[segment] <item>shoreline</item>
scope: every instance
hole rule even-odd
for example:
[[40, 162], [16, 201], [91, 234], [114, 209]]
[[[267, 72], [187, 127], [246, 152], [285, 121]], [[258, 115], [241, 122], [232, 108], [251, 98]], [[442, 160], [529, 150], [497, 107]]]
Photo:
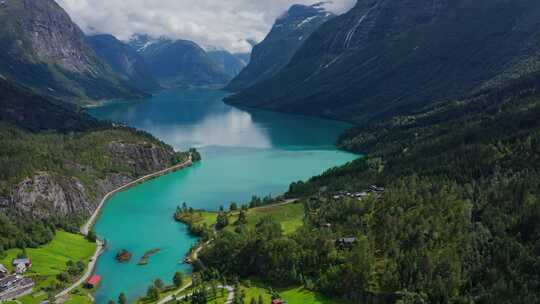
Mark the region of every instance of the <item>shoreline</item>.
[[86, 236], [94, 225], [102, 210], [105, 204], [110, 198], [116, 194], [146, 181], [180, 170], [184, 169], [193, 165], [191, 154], [188, 160], [184, 161], [184, 162], [167, 168], [160, 171], [149, 174], [139, 178], [120, 187], [114, 190], [109, 192], [101, 199], [100, 203], [92, 215], [85, 224], [81, 227], [80, 232], [81, 234]]
[[[101, 200], [98, 206], [86, 223], [81, 227], [80, 232], [83, 236], [87, 236], [90, 230], [94, 225], [101, 212], [104, 205], [111, 197], [118, 193], [149, 180], [171, 173], [193, 166], [192, 156], [190, 154], [188, 160], [181, 163], [141, 177], [135, 180], [117, 188], [107, 193]], [[68, 295], [72, 291], [84, 283], [91, 275], [95, 273], [95, 268], [98, 260], [105, 251], [106, 242], [98, 239], [96, 241], [96, 250], [89, 262], [85, 273], [74, 283], [54, 296], [57, 300]]]

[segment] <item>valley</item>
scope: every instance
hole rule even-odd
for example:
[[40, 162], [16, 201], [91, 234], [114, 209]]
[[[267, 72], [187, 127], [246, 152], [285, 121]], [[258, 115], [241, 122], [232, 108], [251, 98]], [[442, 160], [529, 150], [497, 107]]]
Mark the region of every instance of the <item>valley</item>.
[[[201, 153], [204, 160], [193, 167], [152, 180], [114, 196], [104, 207], [103, 213], [96, 224], [96, 233], [108, 242], [108, 247], [97, 266], [97, 272], [104, 278], [96, 293], [96, 299], [102, 303], [118, 297], [119, 292], [125, 292], [129, 298], [144, 296], [147, 285], [158, 277], [169, 283], [175, 271], [180, 270], [189, 273], [190, 266], [182, 264], [182, 260], [196, 240], [187, 230], [185, 226], [175, 222], [172, 216], [176, 207], [184, 201], [189, 203], [191, 207], [217, 211], [220, 205], [228, 207], [231, 202], [245, 203], [254, 195], [262, 196], [271, 195], [276, 196], [286, 191], [290, 182], [306, 179], [331, 167], [355, 159], [355, 155], [335, 150], [333, 142], [348, 125], [314, 118], [291, 116], [262, 111], [245, 111], [228, 106], [222, 103], [223, 92], [204, 89], [163, 91], [144, 103], [116, 103], [100, 108], [95, 108], [90, 112], [97, 117], [122, 121], [130, 125], [150, 132], [156, 136], [182, 150], [195, 145]], [[113, 257], [120, 249], [127, 249], [135, 254], [135, 260], [151, 248], [161, 248], [160, 252], [154, 255], [150, 264], [142, 268], [135, 263], [117, 264]]]
[[0, 300], [7, 303], [190, 304], [428, 304], [531, 304], [540, 303], [540, 97], [539, 30], [540, 5], [538, 1], [338, 0], [331, 2], [300, 1], [232, 1], [0, 0]]

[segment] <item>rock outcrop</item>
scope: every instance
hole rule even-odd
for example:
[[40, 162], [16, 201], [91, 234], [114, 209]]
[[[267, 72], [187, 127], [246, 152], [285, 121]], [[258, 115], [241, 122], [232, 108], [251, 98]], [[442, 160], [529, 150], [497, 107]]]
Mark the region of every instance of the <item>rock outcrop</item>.
[[[113, 142], [106, 146], [116, 162], [126, 167], [126, 172], [122, 173], [107, 174], [104, 178], [96, 180], [91, 185], [83, 184], [77, 177], [54, 174], [42, 172], [26, 179], [20, 183], [12, 190], [11, 195], [0, 199], [0, 208], [6, 208], [12, 212], [20, 214], [29, 214], [37, 218], [45, 219], [51, 217], [72, 217], [76, 216], [87, 217], [94, 212], [105, 194], [136, 179], [137, 177], [161, 170], [169, 167], [174, 156], [174, 150], [150, 143], [132, 144]], [[80, 167], [79, 170], [93, 170], [90, 168]], [[70, 164], [70, 167], [77, 167], [77, 164]]]
[[11, 197], [11, 207], [20, 212], [29, 213], [40, 218], [45, 218], [52, 214], [56, 215], [65, 216], [73, 214], [90, 214], [93, 208], [86, 189], [78, 179], [51, 175], [46, 173], [43, 173], [27, 179], [19, 184], [14, 190]]
[[[135, 172], [140, 175], [143, 175], [147, 173], [158, 171], [171, 164], [171, 160], [174, 155], [174, 151], [165, 149], [157, 145], [151, 143], [137, 144], [131, 144], [116, 142], [112, 142], [107, 147], [108, 151], [115, 157], [115, 161], [119, 162], [124, 165], [128, 166]], [[168, 164], [165, 167], [164, 164]]]

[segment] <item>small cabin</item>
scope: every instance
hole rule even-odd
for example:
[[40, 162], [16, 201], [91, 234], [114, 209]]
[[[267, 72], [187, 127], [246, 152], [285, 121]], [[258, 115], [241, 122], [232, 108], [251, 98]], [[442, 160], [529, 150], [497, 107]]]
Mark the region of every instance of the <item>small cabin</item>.
[[27, 270], [27, 269], [26, 265], [21, 263], [22, 264], [17, 264], [15, 267], [15, 272], [18, 274], [22, 274], [26, 272]]
[[353, 247], [355, 242], [356, 242], [356, 238], [350, 237], [346, 238], [341, 238], [336, 241], [336, 246], [342, 247], [349, 248]]
[[23, 258], [19, 259], [13, 259], [12, 264], [13, 267], [15, 267], [20, 264], [22, 264], [29, 268], [32, 266], [32, 262], [31, 259], [27, 258]]
[[101, 277], [98, 275], [92, 275], [88, 281], [87, 282], [86, 286], [91, 289], [97, 287], [97, 286], [101, 280]]

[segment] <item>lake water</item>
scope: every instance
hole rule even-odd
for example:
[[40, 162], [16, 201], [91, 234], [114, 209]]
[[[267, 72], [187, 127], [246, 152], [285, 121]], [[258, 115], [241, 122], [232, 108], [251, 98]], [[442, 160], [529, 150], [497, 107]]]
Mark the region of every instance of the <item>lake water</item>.
[[[226, 94], [217, 90], [194, 89], [176, 89], [162, 92], [147, 100], [118, 102], [89, 110], [91, 114], [99, 118], [122, 122], [134, 127], [148, 131], [180, 151], [194, 146], [202, 153], [203, 161], [190, 168], [153, 180], [116, 195], [106, 204], [96, 226], [97, 235], [107, 240], [110, 249], [99, 259], [96, 272], [103, 277], [96, 294], [96, 301], [101, 304], [118, 297], [120, 292], [125, 292], [131, 300], [145, 294], [147, 287], [154, 279], [160, 278], [169, 284], [174, 273], [179, 270], [190, 273], [190, 266], [180, 263], [196, 239], [189, 235], [185, 226], [174, 221], [172, 217], [177, 206], [186, 201], [190, 207], [217, 210], [220, 205], [227, 206], [232, 201], [244, 203], [250, 200], [251, 196], [279, 195], [286, 191], [291, 182], [306, 179], [334, 166], [343, 164], [354, 159], [356, 155], [336, 150], [334, 144], [339, 134], [349, 126], [341, 122], [255, 110], [243, 110], [226, 105], [221, 100]], [[131, 263], [118, 264], [114, 257], [122, 248], [134, 253]], [[162, 249], [159, 253], [152, 256], [147, 266], [137, 266], [138, 259], [147, 251], [156, 248]]]

